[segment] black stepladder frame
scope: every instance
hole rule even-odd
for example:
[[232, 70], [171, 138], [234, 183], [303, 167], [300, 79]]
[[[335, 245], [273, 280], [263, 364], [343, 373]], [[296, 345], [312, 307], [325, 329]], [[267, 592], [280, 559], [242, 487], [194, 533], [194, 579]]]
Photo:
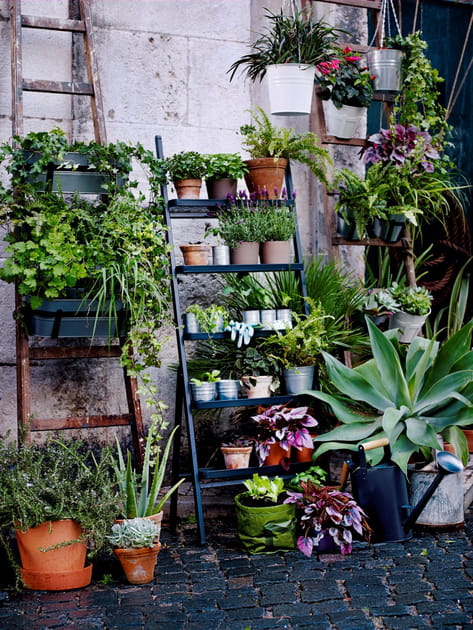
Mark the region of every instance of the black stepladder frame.
[[[208, 333], [185, 333], [183, 324], [179, 293], [179, 277], [187, 274], [234, 273], [292, 271], [299, 276], [302, 297], [306, 298], [307, 294], [301, 245], [295, 208], [296, 228], [293, 243], [295, 261], [289, 264], [225, 265], [176, 265], [173, 247], [172, 220], [203, 219], [210, 210], [224, 204], [226, 200], [204, 200], [168, 199], [166, 186], [163, 184], [164, 214], [168, 243], [171, 247], [170, 260], [170, 274], [179, 361], [177, 376], [175, 407], [175, 426], [179, 426], [174, 443], [172, 461], [172, 470], [173, 484], [183, 477], [189, 478], [192, 482], [196, 517], [201, 545], [206, 544], [206, 537], [202, 497], [202, 490], [206, 488], [227, 486], [239, 484], [256, 472], [261, 473], [261, 468], [255, 467], [233, 470], [206, 468], [199, 468], [193, 409], [203, 409], [281, 404], [293, 400], [294, 396], [283, 395], [266, 398], [227, 400], [217, 400], [209, 402], [193, 402], [191, 396], [185, 341], [209, 338]], [[180, 450], [183, 414], [186, 420], [192, 469], [189, 473], [180, 473]], [[311, 465], [304, 463], [292, 463], [288, 472], [279, 466], [265, 466], [263, 474], [288, 478]], [[176, 528], [178, 493], [172, 493], [170, 508], [170, 522], [172, 531]], [[289, 165], [286, 174], [286, 187], [288, 199], [293, 199], [293, 185]], [[155, 140], [157, 158], [164, 158], [162, 138], [156, 135]], [[223, 338], [227, 333], [215, 333], [211, 338]]]

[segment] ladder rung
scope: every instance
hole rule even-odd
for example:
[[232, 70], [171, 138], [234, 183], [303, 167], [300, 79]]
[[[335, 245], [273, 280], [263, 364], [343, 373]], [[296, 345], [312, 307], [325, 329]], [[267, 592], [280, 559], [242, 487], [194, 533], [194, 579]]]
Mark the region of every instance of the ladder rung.
[[28, 28], [75, 32], [85, 32], [85, 23], [81, 20], [76, 20], [53, 18], [49, 18], [21, 15], [21, 23], [23, 27]]
[[362, 147], [365, 146], [366, 139], [360, 138], [340, 139], [334, 136], [326, 135], [321, 140], [322, 144], [346, 145], [347, 146], [358, 146]]
[[79, 417], [42, 419], [32, 418], [29, 429], [32, 431], [46, 431], [68, 429], [74, 429], [95, 428], [117, 426], [127, 426], [133, 423], [133, 419], [131, 414], [111, 414], [107, 415], [95, 415]]
[[33, 80], [23, 79], [22, 86], [24, 91], [52, 93], [58, 93], [82, 95], [86, 95], [93, 96], [94, 94], [93, 86], [91, 84], [79, 82], [66, 82], [42, 80]]
[[36, 360], [60, 359], [75, 358], [113, 358], [120, 357], [122, 351], [119, 346], [93, 346], [76, 348], [60, 346], [50, 346], [46, 347], [30, 347], [29, 352], [30, 358]]
[[367, 8], [376, 10], [380, 12], [381, 6], [381, 0], [318, 0], [321, 2], [332, 4], [349, 6], [361, 8]]

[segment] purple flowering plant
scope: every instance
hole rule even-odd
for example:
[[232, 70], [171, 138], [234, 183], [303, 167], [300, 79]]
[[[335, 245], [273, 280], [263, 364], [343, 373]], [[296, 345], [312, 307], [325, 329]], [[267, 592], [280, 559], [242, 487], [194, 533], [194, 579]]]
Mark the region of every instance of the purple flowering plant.
[[397, 124], [387, 129], [382, 129], [368, 138], [367, 147], [364, 153], [364, 160], [366, 164], [374, 164], [378, 162], [386, 163], [390, 162], [398, 166], [404, 166], [408, 161], [413, 173], [420, 169], [430, 173], [435, 169], [433, 161], [440, 158], [439, 152], [432, 144], [432, 138], [429, 133], [421, 131], [414, 125], [405, 125]]
[[[270, 445], [278, 442], [283, 449], [289, 453], [291, 446], [300, 451], [303, 447], [313, 448], [313, 441], [308, 429], [318, 425], [318, 421], [308, 413], [308, 406], [292, 408], [283, 404], [279, 405], [273, 405], [251, 418], [257, 423], [256, 432], [257, 437], [256, 452], [261, 466], [269, 453]], [[289, 463], [289, 458], [285, 458], [281, 463], [282, 467], [287, 467]]]
[[342, 555], [351, 554], [354, 534], [369, 540], [371, 532], [365, 513], [350, 494], [330, 487], [320, 486], [309, 480], [301, 483], [302, 493], [289, 491], [284, 503], [295, 503], [300, 512], [299, 523], [302, 533], [297, 540], [297, 547], [306, 557], [311, 557], [314, 547], [316, 548], [326, 533], [329, 535], [340, 549]]

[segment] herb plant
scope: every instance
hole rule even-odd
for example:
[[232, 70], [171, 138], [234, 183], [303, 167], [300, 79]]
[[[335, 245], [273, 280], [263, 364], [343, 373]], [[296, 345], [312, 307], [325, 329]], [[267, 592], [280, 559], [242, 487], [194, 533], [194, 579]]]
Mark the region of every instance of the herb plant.
[[206, 179], [221, 179], [225, 178], [236, 179], [241, 179], [248, 170], [248, 169], [241, 156], [237, 153], [219, 153], [204, 155], [205, 167], [205, 175]]
[[284, 492], [285, 488], [283, 479], [279, 477], [275, 477], [272, 479], [266, 476], [261, 476], [256, 473], [255, 472], [250, 480], [243, 481], [243, 485], [246, 487], [248, 495], [255, 500], [259, 500], [261, 499], [274, 504], [278, 503], [279, 496]]
[[184, 179], [200, 179], [205, 175], [206, 164], [204, 156], [198, 152], [192, 151], [181, 151], [168, 158], [163, 160], [163, 165], [164, 169], [167, 174], [170, 181], [174, 181]]
[[395, 283], [386, 291], [394, 301], [392, 304], [394, 312], [399, 311], [421, 316], [426, 315], [430, 312], [431, 305], [433, 297], [430, 291], [422, 286], [409, 287], [402, 284]]

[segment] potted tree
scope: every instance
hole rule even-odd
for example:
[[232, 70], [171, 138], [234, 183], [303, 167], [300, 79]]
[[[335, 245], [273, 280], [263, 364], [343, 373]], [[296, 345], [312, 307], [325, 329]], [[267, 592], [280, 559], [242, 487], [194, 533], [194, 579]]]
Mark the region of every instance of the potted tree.
[[348, 46], [343, 49], [339, 49], [336, 57], [328, 61], [324, 61], [318, 64], [319, 81], [320, 89], [318, 96], [324, 100], [325, 121], [327, 134], [346, 139], [354, 136], [362, 117], [372, 100], [373, 92], [373, 81], [374, 77], [366, 68], [359, 65], [360, 56], [355, 54]]
[[129, 583], [138, 585], [149, 583], [153, 578], [158, 554], [161, 548], [159, 540], [160, 527], [152, 521], [142, 518], [134, 518], [112, 525], [112, 534], [107, 537], [114, 548], [114, 552], [118, 559]]
[[[62, 442], [51, 440], [42, 445], [24, 444], [18, 447], [1, 440], [0, 447], [2, 465], [0, 469], [0, 539], [14, 568], [18, 571], [18, 577], [26, 588], [38, 590], [66, 590], [85, 586], [91, 582], [92, 564], [86, 561], [86, 555], [92, 556], [104, 548], [110, 526], [120, 509], [120, 500], [113, 475], [111, 449], [103, 448], [97, 458], [81, 441]], [[21, 565], [20, 569], [9, 543], [9, 534], [15, 530]]]
[[204, 156], [196, 151], [181, 151], [168, 158], [163, 160], [163, 167], [169, 179], [174, 185], [178, 198], [198, 199], [200, 196], [200, 190], [206, 166]]
[[318, 485], [308, 479], [300, 483], [303, 492], [296, 492], [288, 491], [288, 498], [284, 501], [289, 504], [293, 503], [297, 506], [299, 515], [298, 524], [302, 533], [297, 539], [297, 548], [306, 556], [310, 558], [314, 550], [318, 553], [332, 553], [339, 550], [343, 555], [351, 554], [353, 537], [358, 536], [369, 541], [371, 529], [367, 521], [365, 513], [350, 494], [328, 487]]
[[238, 180], [243, 178], [247, 168], [240, 155], [236, 153], [217, 153], [204, 155], [205, 165], [205, 173], [206, 185], [209, 199], [226, 199], [229, 195], [235, 197], [237, 193], [237, 184]]
[[293, 160], [308, 166], [314, 175], [326, 183], [326, 165], [331, 162], [328, 151], [320, 147], [318, 138], [315, 133], [309, 132], [300, 133], [291, 128], [274, 126], [262, 108], [258, 107], [251, 112], [253, 123], [240, 126], [243, 148], [249, 152], [251, 159], [245, 161], [249, 170], [245, 177], [249, 191], [258, 194], [263, 193], [268, 199], [277, 199], [283, 190], [283, 180], [288, 160]]
[[238, 536], [241, 543], [246, 551], [253, 554], [264, 553], [275, 553], [281, 550], [289, 550], [295, 548], [295, 505], [282, 502], [286, 497], [283, 480], [279, 477], [271, 479], [265, 476], [260, 476], [255, 473], [251, 479], [242, 482], [247, 490], [236, 495], [235, 500]]
[[303, 10], [294, 10], [292, 16], [284, 15], [283, 11], [277, 14], [267, 10], [266, 15], [270, 25], [266, 32], [260, 34], [252, 45], [252, 51], [234, 62], [229, 70], [231, 81], [239, 68], [246, 66], [246, 73], [252, 81], [261, 80], [267, 73], [271, 113], [281, 115], [297, 115], [310, 113], [316, 64], [330, 58], [337, 38], [342, 31], [321, 21], [311, 20], [311, 11]]

